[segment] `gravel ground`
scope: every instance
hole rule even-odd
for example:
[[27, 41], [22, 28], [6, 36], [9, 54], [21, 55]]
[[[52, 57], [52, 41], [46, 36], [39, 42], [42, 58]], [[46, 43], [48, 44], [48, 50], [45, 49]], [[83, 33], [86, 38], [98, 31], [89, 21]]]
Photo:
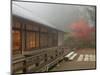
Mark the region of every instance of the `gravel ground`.
[[[64, 60], [57, 65], [49, 71], [57, 71], [70, 70], [80, 70], [91, 69], [95, 69], [96, 67], [96, 61], [91, 61], [87, 60], [89, 61], [84, 61], [84, 59], [81, 61], [77, 61], [77, 60], [81, 53], [82, 54], [85, 56], [86, 54], [91, 55], [95, 55], [95, 51], [96, 53], [95, 49], [80, 49], [82, 50], [78, 50], [75, 52], [79, 54], [73, 59], [75, 60], [70, 61], [66, 61]], [[85, 57], [84, 56], [84, 58], [85, 58]], [[96, 59], [95, 58], [95, 60], [96, 60]]]

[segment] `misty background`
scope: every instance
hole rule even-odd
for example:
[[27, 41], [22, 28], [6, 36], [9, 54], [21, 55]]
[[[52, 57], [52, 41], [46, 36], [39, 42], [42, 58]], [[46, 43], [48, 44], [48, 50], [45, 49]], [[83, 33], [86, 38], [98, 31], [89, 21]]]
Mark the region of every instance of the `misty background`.
[[19, 2], [13, 1], [12, 4], [12, 14], [20, 16], [31, 20], [39, 22], [52, 27], [62, 31], [66, 32], [64, 36], [64, 45], [68, 46], [69, 47], [94, 47], [95, 49], [95, 25], [96, 17], [95, 13], [96, 15], [96, 10], [95, 6], [89, 6], [77, 5], [61, 4], [42, 3], [30, 2]]

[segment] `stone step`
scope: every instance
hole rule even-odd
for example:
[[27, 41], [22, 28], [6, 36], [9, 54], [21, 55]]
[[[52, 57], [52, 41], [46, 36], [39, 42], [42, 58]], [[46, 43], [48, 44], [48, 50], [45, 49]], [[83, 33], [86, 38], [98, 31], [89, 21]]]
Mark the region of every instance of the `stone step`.
[[72, 60], [79, 54], [75, 53], [68, 59], [70, 60]]
[[89, 61], [89, 56], [90, 55], [86, 54], [84, 60], [85, 61]]
[[82, 55], [84, 54], [81, 54], [78, 59], [77, 61], [82, 61], [84, 56]]
[[71, 52], [64, 57], [67, 58], [68, 58], [76, 52], [73, 51]]

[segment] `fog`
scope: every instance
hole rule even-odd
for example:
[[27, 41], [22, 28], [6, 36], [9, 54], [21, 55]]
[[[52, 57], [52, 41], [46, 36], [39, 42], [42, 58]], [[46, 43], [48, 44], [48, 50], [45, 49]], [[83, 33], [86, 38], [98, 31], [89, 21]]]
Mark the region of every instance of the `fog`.
[[47, 25], [63, 31], [70, 31], [70, 28], [69, 28], [71, 24], [77, 21], [82, 18], [88, 22], [90, 26], [95, 26], [95, 7], [91, 6], [83, 6], [75, 5], [55, 4], [38, 3], [28, 2], [19, 2], [13, 1], [12, 6], [12, 14], [20, 16], [26, 18], [37, 21], [38, 22], [39, 22], [43, 23]]

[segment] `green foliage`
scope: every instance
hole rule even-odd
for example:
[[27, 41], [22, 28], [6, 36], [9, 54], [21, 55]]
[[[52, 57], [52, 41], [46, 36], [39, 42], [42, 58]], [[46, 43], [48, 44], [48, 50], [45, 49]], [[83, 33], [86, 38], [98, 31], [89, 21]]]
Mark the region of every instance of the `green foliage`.
[[68, 35], [66, 35], [64, 39], [64, 45], [71, 48], [95, 48], [96, 46], [95, 39], [95, 35], [94, 34], [92, 35], [90, 40], [83, 39], [79, 39], [75, 38], [71, 35], [66, 36]]

